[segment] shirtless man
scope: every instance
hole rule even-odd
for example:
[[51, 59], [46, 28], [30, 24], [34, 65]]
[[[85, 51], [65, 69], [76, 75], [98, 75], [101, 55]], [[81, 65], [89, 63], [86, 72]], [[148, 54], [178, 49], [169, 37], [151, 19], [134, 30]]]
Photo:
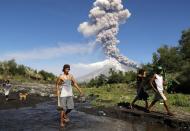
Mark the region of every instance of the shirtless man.
[[57, 80], [56, 84], [57, 94], [59, 98], [60, 96], [60, 106], [62, 107], [61, 116], [61, 127], [64, 127], [66, 122], [69, 122], [68, 114], [70, 113], [73, 108], [74, 110], [73, 93], [72, 85], [78, 90], [81, 96], [83, 96], [83, 94], [77, 83], [72, 74], [69, 73], [70, 69], [70, 65], [66, 64], [63, 67], [63, 74], [60, 75]]

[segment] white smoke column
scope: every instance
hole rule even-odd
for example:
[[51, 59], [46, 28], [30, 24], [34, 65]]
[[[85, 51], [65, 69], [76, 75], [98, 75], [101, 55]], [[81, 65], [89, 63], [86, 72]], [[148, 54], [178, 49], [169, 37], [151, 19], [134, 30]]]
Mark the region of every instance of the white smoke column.
[[124, 9], [123, 5], [122, 4], [122, 0], [97, 0], [93, 3], [93, 7], [90, 11], [89, 17], [90, 21], [88, 22], [83, 22], [83, 23], [79, 25], [78, 30], [80, 32], [85, 36], [91, 36], [95, 35], [96, 37], [96, 42], [101, 43], [105, 52], [105, 54], [109, 57], [114, 58], [119, 61], [119, 62], [129, 66], [136, 67], [138, 66], [133, 62], [128, 60], [128, 58], [120, 54], [119, 50], [117, 47], [117, 43], [118, 45], [119, 41], [116, 37], [118, 33], [120, 24], [124, 24], [127, 19], [128, 18], [129, 18], [131, 14], [128, 9]]

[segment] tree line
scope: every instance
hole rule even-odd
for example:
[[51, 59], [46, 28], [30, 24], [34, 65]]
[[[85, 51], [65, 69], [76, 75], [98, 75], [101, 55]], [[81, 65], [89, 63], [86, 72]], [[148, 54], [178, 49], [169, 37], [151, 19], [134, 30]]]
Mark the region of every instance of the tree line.
[[21, 76], [21, 77], [33, 80], [38, 80], [47, 81], [51, 82], [51, 81], [55, 82], [54, 81], [56, 77], [53, 73], [50, 73], [46, 71], [42, 70], [38, 71], [26, 66], [19, 64], [16, 63], [14, 59], [6, 61], [1, 61], [0, 64], [0, 75], [1, 79], [11, 78], [15, 76]]
[[98, 87], [103, 86], [107, 84], [125, 83], [129, 83], [127, 84], [134, 82], [136, 79], [136, 73], [132, 71], [126, 72], [119, 71], [115, 71], [111, 68], [110, 67], [109, 74], [108, 76], [107, 76], [103, 74], [101, 74], [98, 76], [92, 79], [88, 82], [87, 83], [83, 83], [84, 86], [84, 84], [88, 87]]

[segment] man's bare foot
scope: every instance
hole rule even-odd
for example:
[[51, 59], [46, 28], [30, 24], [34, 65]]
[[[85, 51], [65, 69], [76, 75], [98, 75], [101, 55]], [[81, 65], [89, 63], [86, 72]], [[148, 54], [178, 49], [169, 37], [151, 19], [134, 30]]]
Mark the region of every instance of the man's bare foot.
[[70, 120], [68, 116], [66, 116], [65, 115], [64, 120], [66, 123], [70, 122]]
[[61, 119], [60, 127], [61, 126], [63, 129], [65, 127], [65, 123], [64, 119]]
[[60, 125], [62, 129], [63, 127], [64, 129], [65, 125], [62, 121]]
[[172, 116], [174, 116], [174, 114], [170, 112], [168, 112], [167, 115]]
[[145, 112], [148, 113], [150, 113], [150, 110], [147, 108], [145, 108]]
[[135, 105], [131, 104], [130, 105], [130, 109], [134, 109], [133, 105], [134, 106]]
[[67, 118], [64, 118], [64, 120], [66, 123], [70, 122], [70, 121], [69, 117], [65, 117]]
[[146, 110], [147, 114], [148, 113], [152, 112], [152, 109], [148, 108]]

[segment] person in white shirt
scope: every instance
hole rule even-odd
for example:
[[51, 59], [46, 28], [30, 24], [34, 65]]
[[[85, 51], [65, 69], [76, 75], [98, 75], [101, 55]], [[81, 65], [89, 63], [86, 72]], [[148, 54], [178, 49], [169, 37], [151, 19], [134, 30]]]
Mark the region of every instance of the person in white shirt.
[[61, 127], [64, 127], [66, 122], [69, 122], [68, 114], [70, 113], [73, 108], [74, 110], [73, 94], [72, 85], [78, 90], [81, 96], [83, 96], [83, 94], [77, 83], [72, 74], [69, 73], [70, 69], [70, 65], [66, 64], [65, 64], [63, 68], [63, 74], [60, 75], [57, 80], [56, 84], [57, 94], [60, 99], [60, 106], [62, 107], [61, 114]]
[[167, 104], [167, 99], [164, 93], [164, 84], [165, 82], [161, 73], [162, 73], [162, 67], [159, 66], [157, 69], [157, 71], [154, 75], [150, 81], [150, 83], [155, 93], [155, 95], [154, 99], [150, 105], [149, 104], [148, 110], [150, 111], [151, 109], [156, 103], [157, 102], [162, 99], [164, 104], [164, 106], [166, 110], [168, 115], [173, 115], [170, 111]]

